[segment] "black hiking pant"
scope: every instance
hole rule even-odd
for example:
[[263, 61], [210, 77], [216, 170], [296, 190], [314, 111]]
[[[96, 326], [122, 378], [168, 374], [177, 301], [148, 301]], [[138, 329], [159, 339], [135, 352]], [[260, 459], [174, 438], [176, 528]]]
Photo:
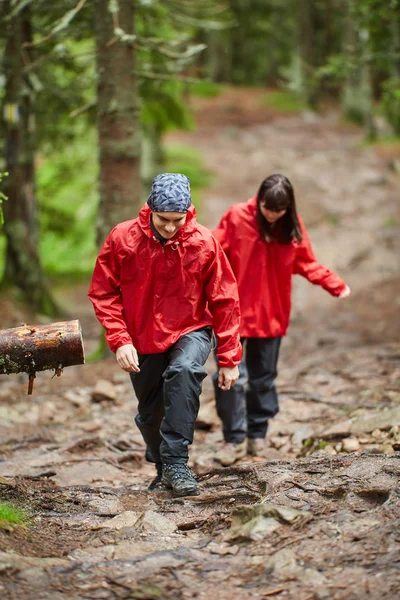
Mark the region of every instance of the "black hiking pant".
[[135, 420], [146, 444], [146, 459], [151, 462], [168, 464], [177, 463], [186, 463], [188, 459], [188, 446], [193, 442], [194, 426], [199, 410], [199, 399], [203, 380], [207, 374], [204, 366], [211, 349], [212, 330], [209, 326], [183, 336], [164, 353], [139, 355], [140, 373], [130, 373], [132, 382], [138, 401], [138, 413]]
[[274, 383], [277, 375], [277, 366], [281, 337], [274, 338], [242, 338], [241, 342], [245, 351], [244, 357], [239, 365], [240, 376], [234, 387], [227, 391], [221, 390], [218, 386], [218, 372], [213, 375], [217, 412], [222, 422], [224, 439], [227, 443], [241, 443], [246, 436], [253, 439], [266, 437], [269, 419], [274, 417], [279, 411], [278, 398]]

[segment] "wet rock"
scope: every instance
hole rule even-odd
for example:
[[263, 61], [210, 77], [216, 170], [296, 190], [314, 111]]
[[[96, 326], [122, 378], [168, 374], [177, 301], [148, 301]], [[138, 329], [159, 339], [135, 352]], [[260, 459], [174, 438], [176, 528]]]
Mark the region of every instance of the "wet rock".
[[358, 451], [360, 448], [360, 444], [357, 438], [347, 438], [343, 440], [342, 445], [342, 450], [349, 453]]
[[379, 429], [375, 429], [371, 434], [372, 438], [378, 443], [382, 443], [386, 438], [386, 436], [384, 432], [383, 432]]
[[350, 429], [351, 433], [364, 432], [370, 432], [376, 429], [385, 430], [397, 425], [400, 425], [400, 406], [392, 409], [384, 410], [380, 412], [371, 413], [359, 418], [353, 423], [351, 425]]
[[206, 547], [211, 553], [221, 555], [221, 556], [226, 555], [235, 555], [240, 551], [240, 546], [236, 545], [230, 545], [223, 543], [212, 542]]
[[231, 529], [226, 533], [225, 540], [244, 539], [259, 540], [264, 538], [283, 524], [287, 525], [305, 523], [312, 518], [311, 513], [287, 507], [277, 506], [271, 503], [266, 503], [250, 506], [240, 505], [233, 511], [232, 516]]
[[174, 533], [177, 529], [177, 525], [172, 521], [168, 519], [162, 515], [150, 510], [146, 511], [140, 516], [135, 525], [138, 530], [165, 533]]
[[282, 549], [273, 556], [269, 562], [269, 564], [273, 569], [273, 573], [275, 577], [281, 580], [287, 580], [296, 579], [302, 572], [302, 568], [297, 562], [297, 556], [291, 549]]
[[115, 386], [108, 380], [102, 379], [98, 380], [94, 389], [92, 392], [91, 397], [93, 402], [101, 402], [105, 400], [115, 402], [117, 397], [116, 392]]
[[292, 444], [296, 447], [301, 447], [303, 443], [303, 441], [309, 438], [313, 435], [314, 431], [313, 428], [307, 425], [303, 425], [298, 427], [297, 427], [292, 437]]
[[102, 523], [101, 526], [103, 528], [113, 529], [118, 530], [125, 527], [131, 527], [135, 525], [138, 520], [140, 513], [132, 511], [125, 511], [113, 518]]
[[362, 433], [368, 433], [373, 432], [378, 429], [381, 430], [388, 430], [395, 426], [400, 425], [400, 407], [396, 407], [392, 409], [383, 410], [380, 412], [368, 412], [361, 416], [343, 422], [337, 423], [333, 426], [325, 430], [318, 434], [319, 437], [325, 439], [331, 439], [337, 437], [345, 437], [351, 434]]
[[121, 471], [117, 468], [105, 461], [92, 461], [88, 460], [77, 463], [72, 463], [69, 465], [64, 465], [57, 469], [57, 475], [54, 480], [59, 486], [82, 485], [87, 485], [96, 482], [102, 482], [106, 481], [115, 483], [119, 481], [121, 477]]
[[102, 425], [101, 421], [95, 420], [86, 422], [79, 424], [80, 428], [89, 433], [97, 431], [101, 429], [103, 425]]
[[383, 454], [392, 454], [394, 451], [393, 445], [391, 443], [387, 442], [380, 446], [380, 450], [382, 453]]
[[108, 497], [106, 498], [96, 497], [91, 500], [88, 505], [90, 510], [97, 515], [109, 515], [111, 516], [118, 515], [123, 512], [123, 507], [120, 501], [116, 498], [112, 498]]
[[64, 392], [63, 397], [73, 404], [75, 406], [80, 407], [88, 404], [89, 396], [86, 390], [78, 388], [73, 390], [68, 390]]

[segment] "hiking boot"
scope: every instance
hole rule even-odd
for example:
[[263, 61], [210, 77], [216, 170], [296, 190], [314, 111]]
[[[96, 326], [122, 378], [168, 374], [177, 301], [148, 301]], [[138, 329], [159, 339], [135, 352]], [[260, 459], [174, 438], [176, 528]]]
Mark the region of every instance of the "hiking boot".
[[267, 447], [265, 438], [249, 438], [248, 441], [248, 454], [252, 455], [253, 456], [263, 457], [265, 454]]
[[189, 496], [198, 494], [198, 484], [186, 463], [174, 463], [172, 464], [163, 464], [162, 471], [162, 482], [166, 487], [170, 488], [175, 496]]
[[215, 458], [219, 462], [224, 466], [229, 466], [233, 464], [238, 460], [246, 455], [246, 442], [244, 441], [240, 443], [225, 443], [222, 449], [217, 453]]
[[157, 473], [157, 475], [154, 479], [150, 484], [148, 488], [149, 492], [159, 487], [161, 487], [162, 481], [162, 464], [160, 463], [156, 463], [155, 465]]

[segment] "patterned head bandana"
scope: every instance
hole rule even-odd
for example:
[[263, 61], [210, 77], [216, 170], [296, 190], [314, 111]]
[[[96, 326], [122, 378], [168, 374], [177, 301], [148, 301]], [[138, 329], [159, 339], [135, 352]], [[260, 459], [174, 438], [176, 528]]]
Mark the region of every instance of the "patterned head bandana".
[[191, 204], [191, 197], [189, 180], [185, 175], [179, 174], [164, 173], [155, 177], [152, 183], [151, 192], [147, 201], [148, 205], [153, 212], [187, 212]]

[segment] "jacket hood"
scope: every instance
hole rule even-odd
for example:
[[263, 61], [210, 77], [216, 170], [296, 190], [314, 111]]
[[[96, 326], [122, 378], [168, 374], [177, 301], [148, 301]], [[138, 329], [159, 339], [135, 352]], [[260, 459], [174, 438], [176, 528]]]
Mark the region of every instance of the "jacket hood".
[[[196, 210], [193, 204], [191, 204], [186, 214], [186, 219], [185, 223], [169, 241], [183, 240], [190, 236], [195, 230], [197, 221], [196, 220]], [[150, 218], [152, 212], [147, 203], [140, 210], [137, 221], [140, 227], [147, 237], [153, 238], [154, 234], [150, 224]]]

